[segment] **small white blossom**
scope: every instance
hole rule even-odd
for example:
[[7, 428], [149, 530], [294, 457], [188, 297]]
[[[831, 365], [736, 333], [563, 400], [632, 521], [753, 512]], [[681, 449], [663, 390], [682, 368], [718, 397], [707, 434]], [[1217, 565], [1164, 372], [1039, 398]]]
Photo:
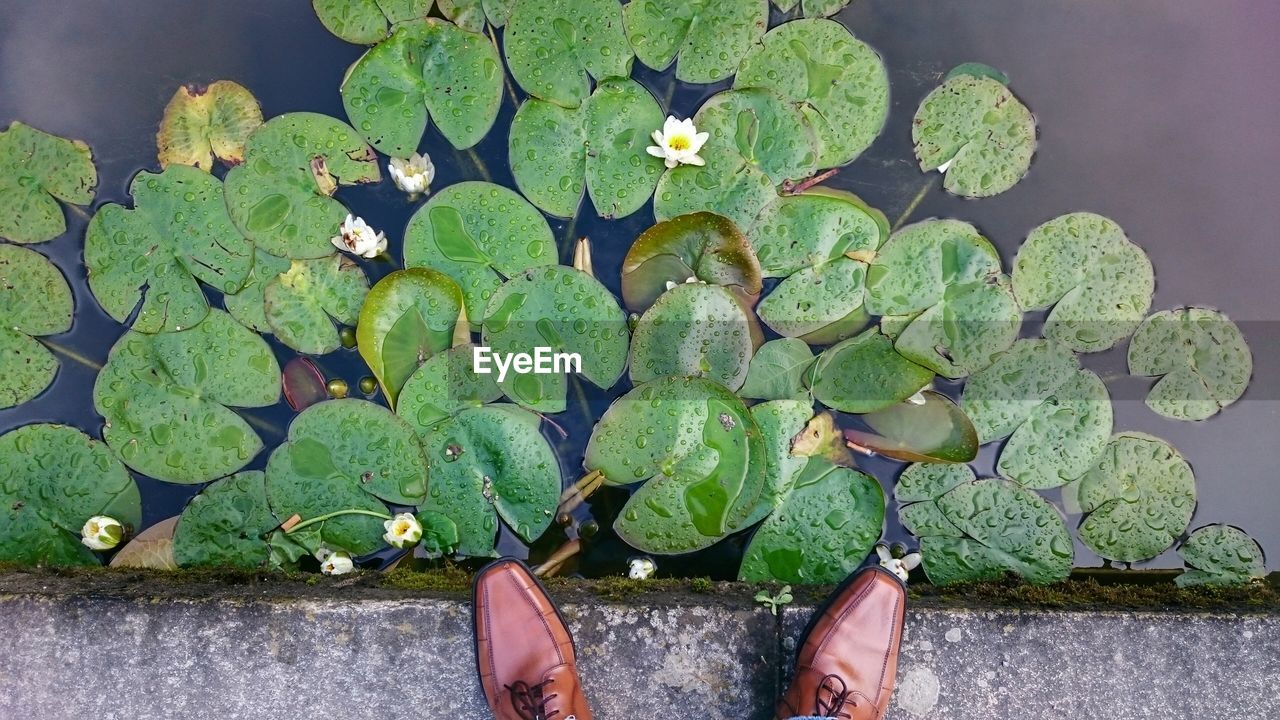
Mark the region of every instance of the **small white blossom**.
[[340, 234], [332, 238], [333, 245], [339, 249], [366, 258], [373, 258], [384, 252], [387, 247], [387, 241], [383, 233], [374, 231], [362, 218], [358, 218], [348, 214], [340, 229]]
[[650, 578], [656, 571], [656, 565], [654, 561], [647, 557], [637, 557], [630, 560], [630, 566], [628, 575], [630, 579], [637, 580], [642, 580]]
[[117, 546], [123, 538], [124, 532], [123, 525], [116, 519], [106, 516], [93, 516], [82, 526], [82, 543], [91, 549], [97, 551], [103, 551], [111, 549]]
[[647, 147], [647, 151], [650, 155], [664, 159], [667, 168], [674, 168], [679, 164], [704, 165], [704, 161], [698, 154], [709, 137], [708, 132], [698, 132], [691, 119], [678, 120], [673, 116], [668, 116], [662, 129], [653, 131], [652, 137], [656, 145]]
[[422, 536], [422, 527], [415, 517], [410, 513], [401, 513], [396, 515], [390, 520], [384, 521], [384, 528], [386, 532], [383, 537], [388, 544], [394, 547], [402, 549], [412, 547], [418, 543]]
[[323, 548], [315, 554], [321, 561], [321, 569], [324, 574], [329, 575], [340, 575], [348, 573], [354, 570], [354, 564], [349, 553], [342, 551], [331, 552]]
[[406, 159], [392, 158], [389, 163], [389, 171], [396, 186], [401, 190], [411, 195], [415, 195], [427, 192], [437, 172], [429, 156], [415, 153]]
[[888, 547], [883, 544], [876, 544], [876, 551], [882, 567], [890, 571], [905, 583], [908, 579], [910, 571], [920, 565], [922, 557], [919, 552], [910, 553], [901, 558], [894, 558]]

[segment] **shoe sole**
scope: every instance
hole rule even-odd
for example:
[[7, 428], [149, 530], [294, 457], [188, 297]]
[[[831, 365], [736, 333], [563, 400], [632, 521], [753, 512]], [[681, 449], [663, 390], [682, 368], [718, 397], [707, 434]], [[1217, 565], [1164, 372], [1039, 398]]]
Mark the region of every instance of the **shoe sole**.
[[501, 565], [513, 563], [522, 568], [533, 580], [538, 588], [549, 600], [557, 618], [565, 628], [570, 640], [575, 665], [577, 654], [576, 641], [570, 628], [560, 610], [539, 578], [524, 562], [517, 558], [510, 556], [504, 556], [489, 563], [476, 572], [472, 582], [472, 611], [471, 616], [472, 642], [477, 678], [482, 677], [481, 661], [478, 644], [478, 636], [476, 632], [478, 603], [477, 592], [479, 580], [490, 569]]

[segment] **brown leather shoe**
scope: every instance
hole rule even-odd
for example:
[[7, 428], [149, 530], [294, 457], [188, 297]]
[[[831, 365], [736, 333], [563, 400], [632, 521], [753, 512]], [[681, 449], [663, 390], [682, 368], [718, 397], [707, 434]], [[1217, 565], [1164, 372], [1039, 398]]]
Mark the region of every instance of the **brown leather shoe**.
[[833, 595], [826, 606], [816, 611], [797, 653], [796, 673], [791, 685], [778, 704], [777, 717], [809, 716], [864, 720], [880, 719], [887, 708], [895, 681], [905, 608], [905, 586], [896, 576], [880, 567], [868, 567], [852, 575]]
[[473, 607], [477, 662], [482, 687], [496, 720], [591, 720], [591, 714], [581, 689], [576, 667], [576, 654], [567, 625], [537, 579], [522, 562], [513, 558], [503, 558], [483, 568], [476, 576], [473, 594]]

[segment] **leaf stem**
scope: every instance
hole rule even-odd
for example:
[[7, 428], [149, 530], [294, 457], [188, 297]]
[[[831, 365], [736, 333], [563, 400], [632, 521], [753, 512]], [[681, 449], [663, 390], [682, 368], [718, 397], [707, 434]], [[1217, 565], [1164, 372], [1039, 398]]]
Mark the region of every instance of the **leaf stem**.
[[782, 190], [783, 194], [793, 195], [799, 194], [812, 187], [834, 176], [839, 172], [839, 168], [831, 168], [831, 169], [815, 175], [805, 180], [795, 183], [789, 180], [784, 181]]
[[557, 516], [568, 513], [580, 506], [603, 484], [605, 478], [602, 472], [598, 470], [594, 470], [580, 479], [562, 493], [557, 509]]
[[45, 338], [34, 338], [48, 349], [48, 350], [73, 360], [96, 371], [101, 371], [103, 365], [79, 353], [72, 349], [59, 344]]
[[67, 209], [83, 219], [88, 220], [91, 216], [89, 212], [86, 208], [79, 205], [71, 204], [66, 204]]
[[[511, 100], [514, 109], [518, 109], [520, 105], [519, 99], [511, 80], [511, 76], [510, 72], [503, 72], [503, 77], [504, 83], [507, 93]], [[496, 52], [498, 48], [498, 42], [492, 25], [486, 23], [486, 30]]]
[[241, 416], [246, 422], [260, 430], [270, 433], [277, 436], [283, 436], [285, 433], [283, 429], [277, 425], [247, 413], [241, 413]]
[[928, 176], [924, 184], [891, 228], [891, 232], [898, 230], [909, 217], [917, 208], [934, 185], [934, 177]]
[[378, 512], [358, 509], [350, 509], [333, 512], [323, 515], [295, 524], [284, 530], [285, 534], [291, 534], [299, 530], [314, 524], [322, 522], [336, 517], [348, 515], [361, 515], [373, 517], [385, 520], [392, 520], [391, 516], [387, 514]]
[[465, 153], [476, 167], [482, 178], [487, 182], [492, 182], [492, 176], [485, 162], [480, 157], [473, 147], [465, 149]]

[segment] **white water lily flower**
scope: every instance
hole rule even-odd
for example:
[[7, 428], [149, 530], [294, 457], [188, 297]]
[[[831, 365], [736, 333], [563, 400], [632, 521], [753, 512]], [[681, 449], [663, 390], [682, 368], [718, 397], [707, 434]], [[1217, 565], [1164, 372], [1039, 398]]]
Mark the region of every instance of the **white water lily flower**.
[[362, 218], [358, 218], [348, 214], [340, 229], [340, 234], [335, 236], [331, 240], [334, 246], [341, 250], [367, 258], [373, 258], [384, 252], [387, 247], [387, 241], [383, 233], [374, 231]]
[[411, 195], [415, 195], [427, 192], [436, 174], [435, 168], [429, 156], [415, 153], [406, 159], [392, 158], [389, 163], [389, 171], [396, 186], [401, 190]]
[[340, 575], [348, 573], [354, 570], [354, 564], [349, 553], [343, 551], [331, 552], [325, 551], [326, 555], [321, 562], [321, 569], [324, 574], [329, 575]]
[[390, 520], [384, 522], [385, 533], [383, 537], [388, 544], [399, 549], [409, 548], [417, 544], [422, 536], [422, 526], [411, 513], [401, 513], [396, 515]]
[[656, 564], [652, 559], [645, 557], [639, 557], [630, 559], [630, 566], [628, 575], [630, 579], [637, 580], [649, 579], [656, 571]]
[[905, 583], [908, 579], [910, 571], [920, 565], [923, 556], [918, 552], [910, 553], [901, 558], [894, 558], [888, 547], [882, 544], [877, 544], [876, 550], [881, 566], [894, 574]]
[[107, 516], [93, 516], [82, 526], [82, 543], [91, 549], [97, 551], [103, 551], [111, 549], [117, 546], [124, 537], [124, 526], [117, 520]]
[[706, 163], [698, 154], [710, 135], [706, 132], [698, 132], [691, 119], [678, 120], [673, 116], [668, 116], [662, 129], [653, 131], [652, 138], [657, 145], [647, 147], [647, 151], [650, 155], [664, 159], [667, 168], [674, 168], [681, 164], [702, 166]]

